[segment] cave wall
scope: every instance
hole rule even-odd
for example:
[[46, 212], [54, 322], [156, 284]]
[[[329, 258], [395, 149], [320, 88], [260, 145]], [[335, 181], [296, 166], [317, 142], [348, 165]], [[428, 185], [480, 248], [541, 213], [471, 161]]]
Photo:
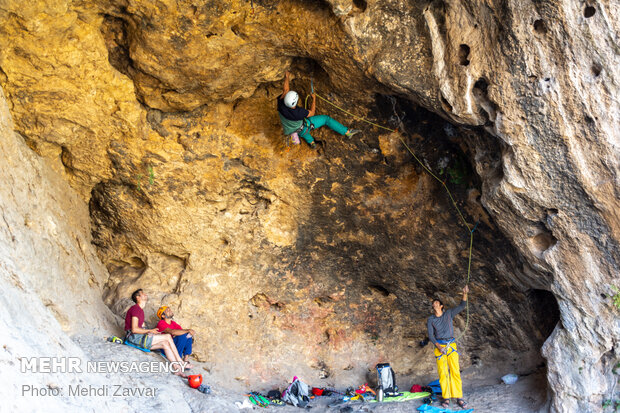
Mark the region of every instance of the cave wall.
[[100, 298], [108, 275], [91, 242], [89, 210], [83, 201], [64, 179], [51, 168], [46, 161], [30, 150], [20, 135], [15, 132], [4, 94], [0, 88], [0, 182], [0, 277], [2, 288], [0, 295], [3, 317], [0, 323], [3, 333], [0, 355], [0, 379], [3, 383], [0, 394], [3, 398], [3, 408], [16, 410], [62, 412], [69, 408], [95, 408], [101, 404], [95, 399], [73, 399], [65, 397], [29, 397], [22, 386], [31, 386], [38, 389], [56, 389], [80, 382], [86, 385], [102, 386], [106, 378], [98, 375], [35, 373], [22, 370], [26, 359], [41, 357], [75, 357], [85, 364], [89, 358], [80, 346], [71, 339], [76, 335], [96, 336], [99, 341], [111, 333], [117, 333], [117, 320]]
[[[464, 338], [469, 354], [480, 353], [483, 362], [510, 349], [516, 354], [534, 353], [546, 335], [541, 333], [535, 290], [551, 290], [559, 303], [561, 322], [544, 348], [556, 411], [587, 411], [599, 405], [610, 384], [603, 364], [617, 353], [619, 322], [608, 298], [618, 273], [618, 157], [617, 50], [618, 6], [611, 2], [487, 2], [411, 4], [403, 1], [256, 2], [218, 1], [213, 2], [67, 1], [51, 5], [8, 2], [1, 15], [0, 39], [9, 46], [0, 51], [0, 83], [6, 89], [16, 126], [33, 150], [47, 158], [90, 205], [95, 245], [110, 274], [103, 298], [120, 315], [133, 288], [146, 287], [152, 295], [151, 311], [161, 303], [178, 306], [180, 319], [213, 341], [198, 345], [198, 358], [212, 362], [212, 371], [232, 367], [220, 361], [233, 359], [233, 379], [243, 383], [287, 379], [292, 370], [327, 380], [358, 376], [395, 347], [391, 359], [400, 372], [430, 374], [434, 368], [428, 351], [416, 348], [427, 312], [425, 301], [436, 292], [453, 299], [462, 283], [467, 241], [450, 205], [438, 186], [411, 163], [396, 136], [366, 129], [363, 138], [342, 142], [324, 131], [317, 134], [328, 143], [320, 159], [305, 147], [286, 150], [273, 109], [283, 72], [292, 64], [298, 77], [293, 86], [307, 91], [308, 71], [313, 69], [318, 92], [358, 113], [371, 115], [375, 93], [392, 93], [443, 116], [430, 122], [432, 130], [450, 130], [446, 121], [480, 127], [472, 130], [459, 129], [452, 143], [468, 154], [478, 176], [460, 190], [470, 221], [482, 220], [474, 258], [472, 333]], [[407, 140], [433, 146], [415, 125], [406, 125]], [[258, 351], [265, 358], [248, 357], [248, 348]], [[432, 137], [450, 142], [447, 132]], [[442, 158], [426, 150], [429, 161]], [[320, 111], [343, 116], [322, 105]], [[294, 357], [299, 353], [308, 355], [302, 363]]]

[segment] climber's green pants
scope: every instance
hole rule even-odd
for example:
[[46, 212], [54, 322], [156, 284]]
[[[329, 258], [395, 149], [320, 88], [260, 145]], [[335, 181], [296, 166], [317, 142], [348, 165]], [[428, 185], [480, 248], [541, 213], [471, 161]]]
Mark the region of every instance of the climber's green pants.
[[[317, 115], [310, 117], [306, 119], [313, 125], [314, 129], [317, 129], [324, 126], [328, 127], [340, 135], [344, 135], [349, 129], [332, 118], [326, 115]], [[307, 126], [299, 133], [299, 136], [305, 140], [309, 144], [315, 141], [310, 132], [311, 127]]]

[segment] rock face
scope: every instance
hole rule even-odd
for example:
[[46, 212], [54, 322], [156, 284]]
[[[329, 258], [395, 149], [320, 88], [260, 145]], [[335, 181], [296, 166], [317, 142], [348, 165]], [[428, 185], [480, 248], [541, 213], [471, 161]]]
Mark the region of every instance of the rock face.
[[[0, 150], [2, 154], [0, 197], [0, 277], [2, 284], [0, 303], [3, 309], [2, 325], [3, 333], [0, 376], [4, 385], [0, 391], [7, 409], [24, 409], [22, 386], [31, 386], [37, 389], [59, 388], [78, 381], [78, 376], [73, 374], [57, 375], [43, 373], [25, 374], [22, 370], [24, 358], [43, 357], [75, 357], [84, 359], [84, 352], [69, 338], [73, 333], [101, 336], [116, 324], [113, 314], [101, 301], [102, 288], [106, 280], [107, 271], [98, 258], [91, 243], [89, 213], [83, 202], [62, 178], [26, 146], [22, 138], [14, 132], [4, 95], [0, 90]], [[32, 411], [64, 411], [68, 401], [56, 397], [28, 397], [28, 408]]]
[[[524, 373], [534, 368], [543, 341], [554, 412], [596, 411], [613, 388], [610, 366], [617, 360], [620, 325], [611, 298], [619, 271], [618, 130], [618, 7], [615, 3], [451, 1], [412, 4], [402, 1], [209, 1], [91, 1], [55, 2], [55, 6], [6, 1], [0, 19], [0, 76], [17, 128], [33, 150], [49, 159], [90, 207], [93, 241], [108, 272], [103, 293], [104, 302], [121, 316], [134, 289], [145, 287], [152, 297], [147, 314], [163, 303], [176, 307], [181, 322], [198, 330], [197, 357], [210, 362], [213, 371], [245, 384], [274, 384], [295, 374], [328, 384], [362, 378], [377, 361], [389, 360], [401, 374], [418, 377], [435, 373], [431, 354], [416, 344], [424, 335], [429, 299], [435, 294], [455, 305], [466, 275], [469, 234], [440, 185], [423, 171], [402, 145], [402, 137], [435, 173], [443, 172], [471, 228], [478, 221], [472, 267], [472, 310], [463, 343], [463, 363], [472, 377], [517, 363]], [[305, 147], [285, 147], [274, 108], [284, 71], [291, 68], [297, 76], [292, 87], [307, 94], [310, 76], [322, 98], [402, 131], [390, 134], [357, 122], [365, 131], [360, 139], [344, 140], [328, 130], [315, 132], [326, 143], [319, 156]], [[352, 120], [320, 100], [318, 109], [350, 125]]]

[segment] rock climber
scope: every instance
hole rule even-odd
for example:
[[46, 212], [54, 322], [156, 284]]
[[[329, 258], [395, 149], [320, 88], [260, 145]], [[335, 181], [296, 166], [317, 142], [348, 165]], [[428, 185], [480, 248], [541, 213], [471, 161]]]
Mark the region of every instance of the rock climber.
[[173, 340], [179, 354], [186, 363], [185, 368], [190, 369], [194, 367], [189, 362], [189, 357], [192, 353], [192, 345], [197, 333], [192, 329], [184, 329], [177, 323], [173, 320], [174, 314], [171, 308], [167, 306], [162, 306], [157, 310], [157, 315], [160, 320], [156, 327], [159, 332], [165, 334], [170, 334], [173, 338]]
[[347, 128], [332, 118], [326, 115], [315, 115], [316, 111], [316, 95], [312, 93], [312, 103], [309, 111], [304, 108], [297, 105], [299, 98], [298, 93], [290, 90], [289, 84], [290, 78], [290, 72], [286, 71], [282, 93], [277, 99], [277, 108], [282, 125], [285, 134], [291, 136], [294, 143], [299, 143], [299, 137], [303, 139], [309, 144], [311, 148], [315, 149], [316, 145], [315, 141], [311, 134], [311, 130], [326, 126], [343, 136], [350, 137], [362, 131]]
[[132, 293], [131, 299], [135, 304], [128, 309], [125, 319], [125, 326], [126, 336], [125, 341], [142, 349], [151, 350], [160, 349], [164, 351], [166, 358], [170, 361], [176, 363], [173, 367], [174, 373], [182, 377], [187, 377], [183, 372], [185, 363], [180, 357], [173, 340], [171, 334], [159, 334], [157, 328], [151, 329], [144, 328], [144, 323], [145, 317], [143, 309], [147, 302], [148, 296], [141, 288]]
[[435, 346], [434, 353], [436, 360], [443, 400], [441, 406], [446, 409], [450, 407], [450, 399], [455, 398], [459, 407], [463, 408], [467, 408], [467, 402], [463, 400], [462, 383], [459, 367], [459, 356], [454, 338], [453, 323], [453, 318], [465, 308], [469, 289], [467, 285], [463, 289], [463, 295], [462, 300], [458, 306], [444, 311], [442, 302], [438, 299], [432, 299], [432, 310], [433, 314], [428, 318], [427, 325], [429, 339]]

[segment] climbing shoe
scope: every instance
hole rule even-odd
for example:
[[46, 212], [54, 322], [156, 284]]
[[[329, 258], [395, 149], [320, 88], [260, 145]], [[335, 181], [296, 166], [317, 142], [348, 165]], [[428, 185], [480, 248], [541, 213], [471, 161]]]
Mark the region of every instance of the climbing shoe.
[[314, 141], [309, 144], [310, 146], [310, 148], [315, 149], [317, 148], [317, 146], [315, 142]]
[[357, 129], [349, 129], [345, 134], [345, 135], [347, 138], [351, 138], [352, 136], [361, 132], [361, 130]]

